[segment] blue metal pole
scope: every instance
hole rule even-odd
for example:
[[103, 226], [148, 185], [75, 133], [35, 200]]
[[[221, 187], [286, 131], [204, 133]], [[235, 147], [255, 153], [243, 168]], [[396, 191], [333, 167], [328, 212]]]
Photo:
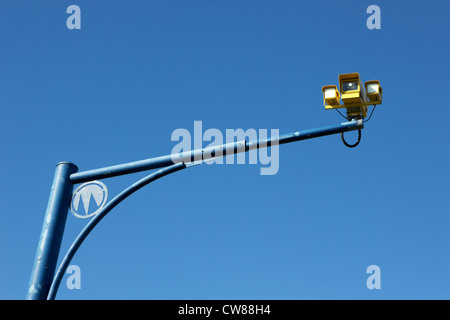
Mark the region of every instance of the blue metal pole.
[[130, 186], [119, 194], [106, 205], [85, 227], [78, 236], [69, 249], [60, 266], [56, 274], [48, 294], [47, 300], [54, 300], [63, 276], [70, 262], [80, 246], [97, 224], [113, 209], [126, 198], [132, 194], [150, 183], [160, 178], [175, 172], [185, 169], [186, 165], [183, 163], [178, 163], [159, 170], [143, 178]]
[[[61, 162], [57, 166], [48, 204], [28, 289], [27, 299], [53, 299], [55, 295], [65, 269], [78, 248], [96, 224], [113, 208], [121, 201], [137, 190], [160, 177], [206, 160], [217, 157], [216, 155], [223, 156], [272, 146], [355, 130], [360, 130], [363, 126], [363, 120], [354, 120], [337, 125], [324, 127], [287, 134], [264, 140], [248, 141], [244, 140], [207, 148], [188, 151], [181, 154], [174, 154], [97, 169], [77, 173], [78, 169], [73, 163]], [[52, 283], [64, 231], [70, 199], [74, 184], [99, 179], [112, 177], [164, 167], [168, 167], [152, 174], [133, 185], [118, 196], [105, 207], [102, 213], [92, 220], [79, 236], [64, 259], [63, 263]]]
[[46, 212], [42, 228], [39, 242], [30, 279], [27, 295], [27, 299], [34, 300], [45, 300], [52, 283], [65, 227], [68, 210], [73, 188], [73, 184], [70, 180], [70, 175], [77, 172], [78, 168], [74, 164], [67, 162], [62, 162], [57, 165]]
[[181, 162], [187, 163], [191, 163], [199, 159], [208, 160], [204, 155], [208, 155], [209, 159], [213, 157], [217, 154], [228, 155], [271, 146], [274, 144], [282, 144], [334, 134], [363, 128], [363, 120], [354, 120], [340, 124], [296, 132], [275, 137], [262, 141], [261, 140], [248, 142], [245, 140], [213, 147], [215, 149], [205, 152], [208, 148], [189, 151], [179, 155], [169, 155], [117, 165], [96, 169], [80, 172], [72, 174], [70, 178], [73, 184], [89, 181], [102, 179], [138, 172], [165, 167]]
[[275, 144], [284, 144], [299, 141], [335, 134], [359, 129], [363, 128], [363, 120], [352, 120], [352, 121], [339, 124], [340, 125], [335, 125], [305, 130], [287, 134], [282, 135], [265, 140], [260, 140], [252, 141], [247, 143], [247, 150], [257, 149], [265, 147], [269, 147]]

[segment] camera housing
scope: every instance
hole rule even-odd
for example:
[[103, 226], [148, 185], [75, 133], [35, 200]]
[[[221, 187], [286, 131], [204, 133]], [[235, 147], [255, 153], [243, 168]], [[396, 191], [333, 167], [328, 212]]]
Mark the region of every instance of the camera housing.
[[331, 109], [334, 107], [339, 106], [340, 102], [340, 94], [337, 88], [337, 86], [333, 85], [327, 85], [322, 88], [323, 93], [324, 105], [326, 109]]
[[350, 73], [348, 74], [343, 74], [339, 75], [340, 91], [342, 95], [342, 100], [345, 105], [353, 104], [358, 103], [365, 103], [365, 89], [362, 83], [358, 73]]
[[[359, 73], [339, 74], [339, 89], [334, 85], [329, 85], [322, 87], [324, 104], [325, 109], [333, 109], [346, 108], [348, 120], [357, 119], [362, 119], [367, 116], [368, 108], [369, 104], [374, 106], [382, 103], [382, 89], [378, 80], [372, 80], [365, 82], [363, 87]], [[341, 99], [344, 104], [339, 104]]]
[[378, 80], [371, 80], [365, 82], [366, 96], [366, 100], [369, 102], [380, 102], [381, 104], [382, 98], [382, 89]]

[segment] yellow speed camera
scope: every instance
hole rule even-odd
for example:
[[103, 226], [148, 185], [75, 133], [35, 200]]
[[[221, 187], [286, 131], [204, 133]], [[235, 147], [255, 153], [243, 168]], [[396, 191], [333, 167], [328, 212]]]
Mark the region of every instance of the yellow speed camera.
[[340, 91], [342, 95], [342, 100], [344, 104], [365, 103], [365, 90], [362, 84], [358, 73], [350, 73], [348, 74], [343, 74], [339, 75], [339, 79]]
[[365, 84], [366, 93], [367, 101], [374, 102], [380, 102], [381, 104], [382, 96], [382, 89], [378, 80], [372, 80], [370, 81], [366, 81]]
[[330, 109], [334, 106], [338, 106], [340, 103], [340, 94], [337, 88], [337, 86], [333, 85], [327, 85], [322, 88], [323, 93], [324, 105], [326, 109]]
[[[346, 108], [348, 119], [359, 119], [367, 117], [368, 105], [374, 105], [381, 104], [382, 100], [382, 89], [378, 80], [367, 81], [364, 86], [358, 73], [339, 74], [339, 89], [334, 85], [327, 85], [322, 88], [323, 94], [323, 98], [325, 109], [331, 109]], [[339, 104], [341, 99], [343, 104]]]

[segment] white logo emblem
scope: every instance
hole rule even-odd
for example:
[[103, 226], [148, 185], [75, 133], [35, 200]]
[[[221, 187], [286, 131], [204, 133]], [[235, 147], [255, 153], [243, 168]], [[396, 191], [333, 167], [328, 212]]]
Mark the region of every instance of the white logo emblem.
[[[82, 218], [88, 218], [93, 216], [99, 212], [105, 205], [107, 200], [108, 192], [106, 186], [102, 182], [96, 181], [92, 181], [83, 184], [78, 187], [74, 192], [72, 196], [71, 204], [70, 208], [75, 217]], [[92, 204], [91, 207], [91, 198], [93, 198], [97, 207], [95, 211]], [[84, 204], [80, 207], [80, 201]], [[89, 212], [93, 210], [93, 212]]]

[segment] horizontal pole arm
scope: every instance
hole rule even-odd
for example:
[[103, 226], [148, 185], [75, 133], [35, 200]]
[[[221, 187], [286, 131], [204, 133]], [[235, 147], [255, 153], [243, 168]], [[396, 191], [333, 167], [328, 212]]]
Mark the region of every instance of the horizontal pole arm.
[[363, 121], [359, 119], [337, 125], [306, 130], [301, 131], [282, 135], [265, 140], [259, 140], [248, 142], [247, 145], [248, 150], [258, 149], [265, 147], [269, 147], [274, 144], [283, 144], [315, 138], [354, 130], [361, 129], [363, 128]]
[[174, 154], [138, 161], [75, 173], [70, 176], [71, 182], [75, 184], [94, 180], [98, 180], [127, 174], [145, 171], [160, 168], [167, 167], [176, 163], [183, 162], [187, 164], [239, 153], [261, 148], [268, 147], [277, 144], [282, 144], [314, 138], [363, 128], [363, 120], [354, 120], [352, 121], [343, 123], [336, 125], [301, 131], [282, 135], [268, 139], [252, 141], [248, 142], [244, 140], [207, 148], [188, 151], [178, 154]]

